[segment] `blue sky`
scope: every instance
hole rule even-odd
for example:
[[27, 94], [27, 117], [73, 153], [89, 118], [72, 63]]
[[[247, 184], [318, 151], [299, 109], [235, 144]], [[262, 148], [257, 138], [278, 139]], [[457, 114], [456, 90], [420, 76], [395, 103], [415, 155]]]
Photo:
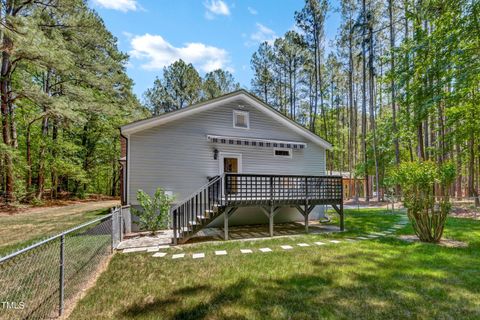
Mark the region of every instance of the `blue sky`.
[[[108, 29], [118, 38], [119, 48], [131, 56], [126, 70], [135, 83], [134, 91], [140, 99], [146, 89], [152, 86], [154, 79], [161, 76], [163, 67], [180, 58], [193, 63], [202, 76], [207, 72], [217, 68], [223, 68], [231, 71], [243, 87], [249, 88], [252, 75], [250, 64], [251, 56], [261, 42], [271, 40], [294, 28], [294, 12], [300, 10], [304, 4], [304, 0], [239, 0], [235, 1], [225, 0], [90, 0], [90, 4], [103, 18]], [[327, 18], [326, 29], [327, 44], [335, 37], [340, 21], [338, 12], [330, 12]], [[337, 0], [333, 0], [332, 7], [338, 7]]]

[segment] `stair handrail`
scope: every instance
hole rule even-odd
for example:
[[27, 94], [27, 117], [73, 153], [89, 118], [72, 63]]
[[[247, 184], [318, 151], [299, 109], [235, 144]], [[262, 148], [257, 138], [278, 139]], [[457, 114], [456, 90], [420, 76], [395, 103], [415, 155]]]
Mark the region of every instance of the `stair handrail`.
[[224, 178], [225, 174], [225, 173], [222, 174], [215, 177], [207, 183], [199, 188], [195, 191], [186, 197], [185, 197], [170, 209], [173, 211], [177, 209], [182, 205], [194, 197], [205, 189], [222, 179]]

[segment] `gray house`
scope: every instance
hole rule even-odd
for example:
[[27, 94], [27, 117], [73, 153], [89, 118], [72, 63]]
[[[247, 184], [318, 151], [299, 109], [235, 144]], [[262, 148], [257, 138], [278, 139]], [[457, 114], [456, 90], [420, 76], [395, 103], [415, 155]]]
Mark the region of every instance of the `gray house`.
[[274, 222], [304, 220], [308, 226], [308, 219], [317, 219], [322, 216], [324, 204], [332, 204], [336, 207], [341, 205], [341, 178], [325, 176], [325, 154], [333, 147], [329, 143], [283, 115], [244, 90], [240, 90], [221, 97], [159, 116], [125, 125], [121, 129], [123, 142], [122, 169], [122, 203], [137, 206], [136, 192], [141, 189], [151, 194], [160, 186], [175, 196], [176, 202], [172, 209], [174, 230], [178, 239], [186, 240], [204, 226], [224, 223], [226, 237], [228, 237], [228, 224], [253, 224], [270, 222], [272, 234]]

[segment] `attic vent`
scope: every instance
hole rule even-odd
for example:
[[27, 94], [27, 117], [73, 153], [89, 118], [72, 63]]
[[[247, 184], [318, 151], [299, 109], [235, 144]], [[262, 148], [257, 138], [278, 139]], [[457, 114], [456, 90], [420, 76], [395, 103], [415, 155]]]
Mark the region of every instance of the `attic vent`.
[[245, 111], [238, 110], [234, 110], [233, 113], [233, 124], [234, 128], [250, 129], [249, 128], [249, 113]]

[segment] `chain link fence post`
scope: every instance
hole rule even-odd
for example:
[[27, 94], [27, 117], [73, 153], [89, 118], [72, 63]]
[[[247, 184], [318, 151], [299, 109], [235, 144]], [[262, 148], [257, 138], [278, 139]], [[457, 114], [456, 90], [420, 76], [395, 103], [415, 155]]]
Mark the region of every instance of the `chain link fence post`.
[[64, 287], [65, 261], [65, 237], [63, 233], [60, 238], [60, 270], [59, 275], [60, 273], [59, 280], [59, 316], [62, 316], [64, 309]]

